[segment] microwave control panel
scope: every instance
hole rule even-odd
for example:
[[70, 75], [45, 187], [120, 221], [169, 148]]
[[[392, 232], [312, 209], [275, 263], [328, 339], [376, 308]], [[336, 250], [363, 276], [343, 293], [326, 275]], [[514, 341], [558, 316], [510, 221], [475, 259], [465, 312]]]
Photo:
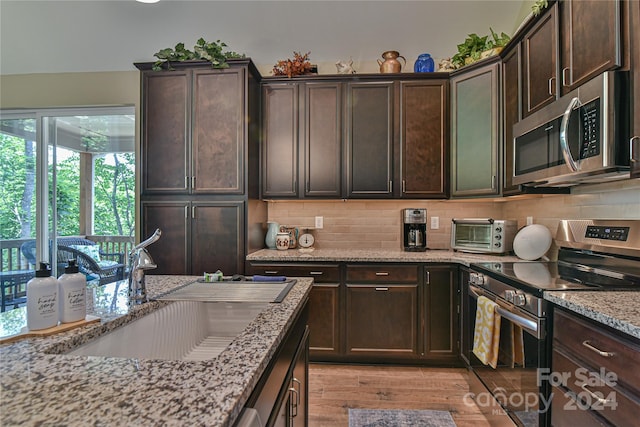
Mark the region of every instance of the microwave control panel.
[[581, 140], [580, 159], [585, 159], [591, 157], [598, 156], [600, 153], [600, 99], [598, 98], [580, 107], [581, 131]]

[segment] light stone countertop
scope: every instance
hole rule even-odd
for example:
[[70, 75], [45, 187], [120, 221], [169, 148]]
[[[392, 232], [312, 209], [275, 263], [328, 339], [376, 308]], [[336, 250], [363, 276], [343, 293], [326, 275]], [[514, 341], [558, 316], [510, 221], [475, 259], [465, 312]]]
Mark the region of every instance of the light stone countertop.
[[400, 250], [374, 249], [315, 249], [310, 252], [304, 252], [297, 249], [282, 250], [270, 249], [263, 249], [248, 255], [246, 259], [250, 261], [267, 262], [315, 262], [319, 261], [330, 262], [403, 262], [409, 263], [416, 262], [428, 262], [456, 263], [468, 266], [472, 263], [493, 261], [500, 262], [524, 261], [515, 256], [511, 255], [473, 254], [446, 250], [428, 250], [424, 252], [407, 252]]
[[544, 298], [555, 304], [634, 337], [640, 340], [640, 292], [634, 291], [582, 291], [550, 292], [544, 292]]
[[[199, 362], [71, 356], [59, 354], [170, 303], [155, 301], [129, 309], [126, 305], [126, 281], [99, 287], [94, 293], [93, 314], [101, 317], [101, 322], [45, 338], [30, 338], [0, 346], [0, 426], [56, 425], [75, 426], [154, 426], [158, 425], [231, 426], [239, 415], [252, 391], [299, 312], [311, 289], [312, 279], [299, 278], [282, 303], [271, 304], [215, 359]], [[195, 276], [159, 276], [147, 275], [147, 288], [150, 298], [196, 280]], [[13, 333], [26, 323], [26, 310], [22, 308], [0, 314], [0, 329], [3, 336]]]

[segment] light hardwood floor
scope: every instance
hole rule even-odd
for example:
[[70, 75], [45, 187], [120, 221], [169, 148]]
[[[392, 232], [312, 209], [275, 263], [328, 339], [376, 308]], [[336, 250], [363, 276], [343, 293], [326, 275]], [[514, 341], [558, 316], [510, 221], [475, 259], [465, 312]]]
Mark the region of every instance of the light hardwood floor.
[[309, 368], [309, 427], [335, 427], [348, 426], [348, 408], [386, 409], [425, 409], [450, 411], [454, 420], [458, 427], [477, 427], [490, 426], [476, 405], [464, 397], [469, 390], [466, 369], [456, 368], [405, 367], [353, 365], [311, 364]]

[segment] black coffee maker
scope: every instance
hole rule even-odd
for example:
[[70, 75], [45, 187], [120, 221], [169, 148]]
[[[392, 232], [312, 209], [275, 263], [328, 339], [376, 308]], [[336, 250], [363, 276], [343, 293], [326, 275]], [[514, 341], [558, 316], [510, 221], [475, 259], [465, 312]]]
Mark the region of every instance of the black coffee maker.
[[426, 236], [426, 226], [427, 216], [426, 209], [418, 208], [408, 208], [403, 210], [403, 245], [405, 251], [426, 251], [427, 247]]

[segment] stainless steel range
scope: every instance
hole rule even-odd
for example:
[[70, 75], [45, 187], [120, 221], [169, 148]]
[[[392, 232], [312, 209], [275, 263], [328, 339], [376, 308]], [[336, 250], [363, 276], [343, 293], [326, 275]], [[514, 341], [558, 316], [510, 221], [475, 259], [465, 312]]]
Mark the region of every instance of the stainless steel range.
[[[640, 292], [640, 220], [563, 220], [559, 224], [555, 239], [558, 250], [558, 262], [491, 262], [471, 264], [468, 280], [463, 282], [466, 297], [463, 301], [462, 353], [473, 373], [472, 380], [477, 379], [475, 397], [479, 406], [483, 406], [479, 398], [489, 392], [501, 406], [491, 408], [489, 416], [508, 415], [516, 424], [524, 426], [548, 426], [550, 418], [548, 413], [549, 385], [538, 376], [539, 369], [550, 367], [551, 341], [550, 336], [552, 316], [550, 303], [543, 299], [544, 292], [589, 290], [594, 291], [623, 290]], [[498, 304], [496, 311], [501, 317], [499, 360], [495, 369], [482, 363], [472, 352], [477, 300], [481, 295]]]

